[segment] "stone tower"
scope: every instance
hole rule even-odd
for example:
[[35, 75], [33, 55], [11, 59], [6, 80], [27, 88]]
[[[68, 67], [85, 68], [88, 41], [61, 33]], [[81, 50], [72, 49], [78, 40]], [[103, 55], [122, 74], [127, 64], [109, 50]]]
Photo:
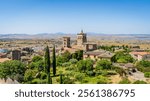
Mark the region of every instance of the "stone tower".
[[86, 32], [85, 34], [83, 31], [82, 29], [81, 32], [77, 34], [77, 44], [78, 46], [82, 46], [84, 45], [82, 44], [87, 42]]
[[12, 53], [12, 60], [21, 60], [21, 51], [19, 50], [13, 50]]
[[70, 44], [70, 37], [63, 37], [63, 48], [70, 48], [71, 47]]

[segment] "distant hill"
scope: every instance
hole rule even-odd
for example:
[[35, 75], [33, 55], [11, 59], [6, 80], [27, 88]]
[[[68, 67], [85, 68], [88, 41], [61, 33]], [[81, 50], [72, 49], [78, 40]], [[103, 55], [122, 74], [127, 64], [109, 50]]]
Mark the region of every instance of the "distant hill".
[[74, 36], [76, 35], [74, 34], [67, 34], [60, 32], [56, 33], [45, 33], [31, 34], [0, 34], [0, 39], [47, 39], [60, 38], [64, 36], [71, 36], [69, 37]]
[[[56, 33], [46, 33], [30, 34], [0, 34], [0, 39], [50, 39], [61, 38], [65, 36], [69, 36], [74, 39], [75, 37], [76, 39], [76, 35], [75, 33], [69, 34], [67, 34], [62, 32], [58, 32]], [[97, 37], [101, 38], [105, 37], [103, 38], [107, 38], [109, 39], [111, 37], [117, 37], [121, 38], [120, 37], [124, 39], [128, 39], [128, 38], [132, 39], [145, 40], [150, 40], [150, 34], [105, 34], [101, 33], [87, 32], [88, 37], [94, 37], [99, 38]]]

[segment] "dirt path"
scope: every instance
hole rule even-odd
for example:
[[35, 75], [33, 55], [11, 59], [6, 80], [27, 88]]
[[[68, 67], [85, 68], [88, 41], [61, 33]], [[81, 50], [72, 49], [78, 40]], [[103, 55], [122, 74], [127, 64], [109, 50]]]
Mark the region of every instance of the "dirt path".
[[20, 83], [15, 80], [13, 81], [12, 79], [8, 78], [6, 81], [6, 83], [4, 79], [0, 79], [0, 84], [18, 84]]
[[123, 79], [118, 75], [114, 75], [109, 78], [110, 79], [112, 84], [117, 84]]

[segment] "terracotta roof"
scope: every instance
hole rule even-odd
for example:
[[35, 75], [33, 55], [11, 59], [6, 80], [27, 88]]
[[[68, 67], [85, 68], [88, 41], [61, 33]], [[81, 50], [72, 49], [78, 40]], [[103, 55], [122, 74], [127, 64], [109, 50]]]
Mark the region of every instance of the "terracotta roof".
[[64, 48], [64, 52], [66, 51], [70, 51], [68, 52], [73, 53], [77, 51], [79, 49], [71, 48], [66, 48], [68, 47]]
[[0, 63], [10, 60], [12, 59], [6, 58], [0, 58]]
[[104, 52], [85, 52], [84, 55], [99, 55], [103, 53]]
[[139, 55], [146, 55], [150, 54], [150, 52], [130, 52], [130, 54]]
[[109, 53], [105, 53], [98, 55], [98, 57], [110, 58], [115, 54]]

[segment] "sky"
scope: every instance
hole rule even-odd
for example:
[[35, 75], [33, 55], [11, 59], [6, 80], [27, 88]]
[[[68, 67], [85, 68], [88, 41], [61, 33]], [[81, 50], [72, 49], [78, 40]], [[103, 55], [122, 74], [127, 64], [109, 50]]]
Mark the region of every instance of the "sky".
[[59, 32], [70, 33], [75, 33], [80, 32], [81, 28], [82, 29], [86, 32], [91, 32], [109, 34], [150, 34], [150, 0], [0, 0], [0, 34], [21, 33], [31, 34], [46, 33], [55, 33]]

